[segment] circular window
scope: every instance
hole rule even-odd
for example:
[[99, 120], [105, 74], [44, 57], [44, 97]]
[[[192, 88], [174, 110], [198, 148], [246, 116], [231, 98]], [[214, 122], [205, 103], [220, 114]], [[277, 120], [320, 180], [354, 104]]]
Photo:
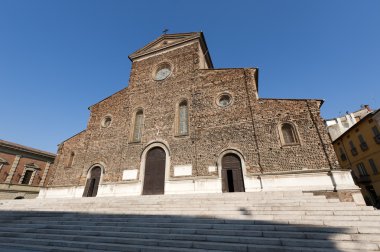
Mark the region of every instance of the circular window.
[[228, 94], [222, 94], [219, 98], [217, 102], [217, 104], [221, 107], [226, 107], [230, 105], [232, 101], [232, 97]]
[[112, 119], [110, 116], [107, 116], [103, 118], [102, 123], [101, 122], [102, 127], [109, 127], [111, 125]]
[[163, 80], [167, 78], [171, 73], [172, 72], [171, 67], [169, 63], [163, 63], [158, 66], [154, 74], [154, 79], [157, 80]]

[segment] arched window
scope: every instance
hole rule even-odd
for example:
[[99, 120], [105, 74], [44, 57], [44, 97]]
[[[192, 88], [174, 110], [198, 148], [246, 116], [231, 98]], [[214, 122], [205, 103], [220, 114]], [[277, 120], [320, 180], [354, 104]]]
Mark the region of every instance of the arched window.
[[294, 144], [298, 143], [298, 139], [296, 133], [296, 131], [293, 125], [289, 123], [283, 123], [281, 127], [282, 140], [283, 144], [287, 145], [288, 144]]
[[143, 110], [139, 110], [136, 112], [135, 119], [133, 132], [133, 136], [132, 138], [133, 142], [140, 142], [141, 140], [142, 133], [143, 121]]
[[188, 133], [188, 105], [186, 99], [179, 104], [178, 113], [178, 134], [181, 135], [187, 135]]
[[73, 162], [75, 155], [75, 153], [73, 152], [71, 152], [67, 163], [67, 167], [72, 167]]

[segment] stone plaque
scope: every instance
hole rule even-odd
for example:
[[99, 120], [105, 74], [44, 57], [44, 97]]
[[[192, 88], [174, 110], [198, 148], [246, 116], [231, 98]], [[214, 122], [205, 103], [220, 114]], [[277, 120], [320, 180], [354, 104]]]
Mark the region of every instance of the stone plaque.
[[190, 164], [186, 165], [178, 165], [174, 166], [174, 176], [188, 176], [192, 175], [192, 165]]
[[122, 180], [133, 180], [137, 179], [138, 170], [136, 169], [132, 169], [134, 170], [125, 170], [123, 171], [123, 175]]

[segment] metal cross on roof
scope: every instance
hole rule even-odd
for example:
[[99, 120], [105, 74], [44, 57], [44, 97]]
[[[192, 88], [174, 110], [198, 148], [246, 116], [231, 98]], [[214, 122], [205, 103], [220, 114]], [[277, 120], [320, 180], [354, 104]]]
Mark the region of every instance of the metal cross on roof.
[[165, 28], [162, 32], [163, 34], [167, 34], [167, 33], [169, 30]]

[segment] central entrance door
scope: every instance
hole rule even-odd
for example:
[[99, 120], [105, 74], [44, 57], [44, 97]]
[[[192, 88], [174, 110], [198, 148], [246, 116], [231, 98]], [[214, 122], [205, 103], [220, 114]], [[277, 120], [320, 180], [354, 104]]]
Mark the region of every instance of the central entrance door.
[[145, 171], [143, 189], [143, 195], [147, 195], [164, 194], [165, 173], [165, 169], [166, 153], [161, 147], [156, 147], [149, 150], [146, 156]]
[[242, 171], [240, 158], [235, 154], [226, 154], [222, 159], [222, 191], [225, 192], [243, 192], [245, 191]]
[[90, 177], [87, 179], [85, 189], [83, 195], [83, 197], [95, 197], [97, 194], [99, 184], [101, 175], [101, 168], [97, 166], [97, 167], [92, 168], [90, 172]]

